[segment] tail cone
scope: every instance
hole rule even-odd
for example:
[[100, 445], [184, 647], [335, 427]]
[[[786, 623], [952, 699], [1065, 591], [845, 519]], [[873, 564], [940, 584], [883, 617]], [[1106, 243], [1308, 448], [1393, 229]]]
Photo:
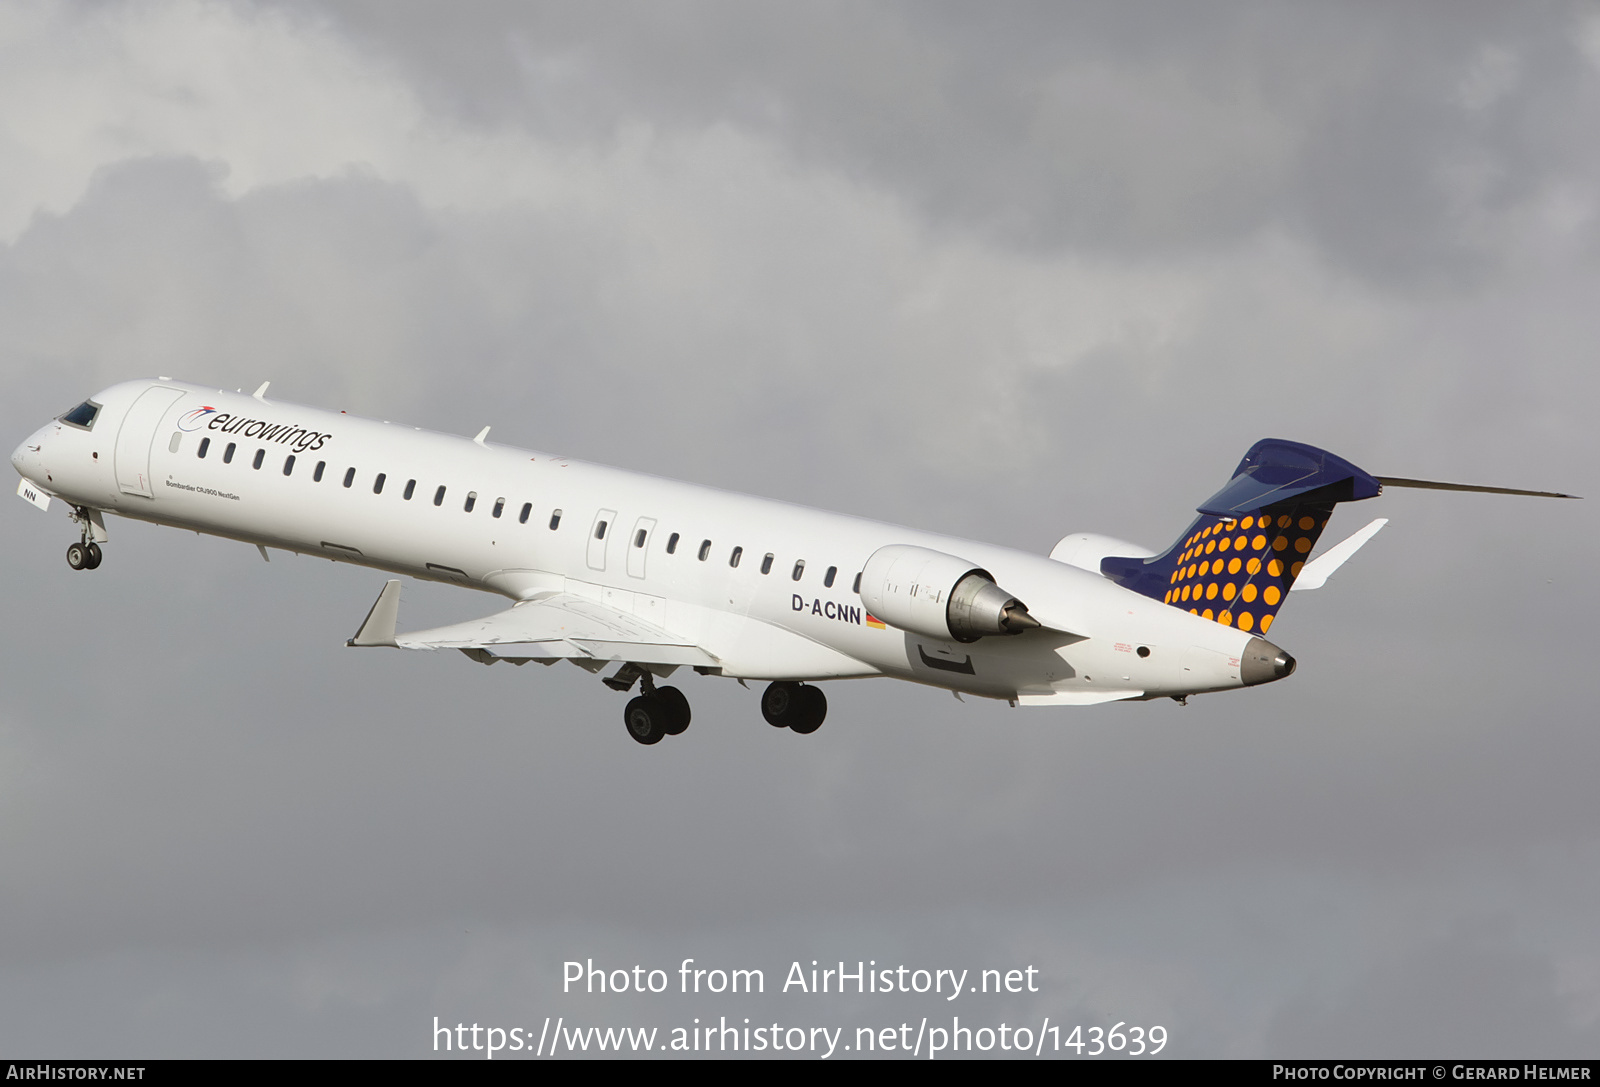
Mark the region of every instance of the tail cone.
[[1272, 643], [1262, 638], [1251, 638], [1241, 660], [1241, 678], [1244, 685], [1249, 686], [1271, 682], [1284, 678], [1293, 673], [1296, 667], [1296, 661], [1292, 656]]

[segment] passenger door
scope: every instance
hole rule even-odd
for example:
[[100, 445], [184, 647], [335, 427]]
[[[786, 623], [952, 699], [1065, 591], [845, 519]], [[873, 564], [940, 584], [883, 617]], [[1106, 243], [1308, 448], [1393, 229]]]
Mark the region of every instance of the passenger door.
[[170, 407], [185, 395], [183, 391], [163, 386], [151, 386], [139, 396], [125, 414], [118, 432], [115, 448], [115, 471], [120, 490], [125, 493], [154, 497], [150, 471], [151, 454], [159, 423]]
[[646, 564], [648, 552], [656, 522], [654, 518], [640, 517], [636, 523], [627, 543], [627, 572], [630, 577], [642, 579], [646, 576]]
[[587, 564], [590, 569], [603, 572], [606, 568], [606, 556], [609, 540], [615, 533], [616, 511], [603, 509], [596, 514], [590, 530], [587, 548]]

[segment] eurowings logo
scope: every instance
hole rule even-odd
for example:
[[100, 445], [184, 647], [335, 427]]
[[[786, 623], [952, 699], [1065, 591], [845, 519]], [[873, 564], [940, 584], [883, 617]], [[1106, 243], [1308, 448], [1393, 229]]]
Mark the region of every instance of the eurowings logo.
[[179, 429], [188, 432], [192, 432], [203, 428], [209, 416], [215, 414], [217, 409], [210, 406], [203, 406], [182, 416], [178, 421]]

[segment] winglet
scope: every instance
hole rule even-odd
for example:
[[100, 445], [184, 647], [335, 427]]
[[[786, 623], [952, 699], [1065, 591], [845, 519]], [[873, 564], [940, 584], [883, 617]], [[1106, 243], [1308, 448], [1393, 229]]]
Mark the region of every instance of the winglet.
[[483, 445], [487, 436], [491, 430], [491, 426], [485, 426], [477, 435], [473, 440], [477, 444]]
[[401, 583], [396, 579], [387, 582], [360, 628], [352, 638], [347, 641], [347, 647], [397, 647], [396, 632]]
[[1290, 587], [1291, 591], [1308, 590], [1322, 587], [1331, 575], [1351, 557], [1369, 540], [1388, 523], [1388, 519], [1380, 518], [1371, 522], [1362, 529], [1316, 558], [1306, 563], [1298, 577]]
[[265, 395], [271, 383], [270, 381], [266, 381], [251, 395], [255, 398], [265, 403]]

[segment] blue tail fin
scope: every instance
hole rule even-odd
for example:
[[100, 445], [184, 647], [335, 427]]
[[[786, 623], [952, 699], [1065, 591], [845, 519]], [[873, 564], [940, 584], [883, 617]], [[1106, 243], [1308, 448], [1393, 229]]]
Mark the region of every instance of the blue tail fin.
[[1150, 558], [1107, 557], [1101, 561], [1101, 573], [1130, 589], [1240, 630], [1267, 632], [1337, 503], [1376, 497], [1382, 489], [1378, 479], [1337, 456], [1315, 447], [1283, 440], [1265, 439], [1253, 445], [1226, 486], [1197, 508], [1200, 515], [1163, 554]]

